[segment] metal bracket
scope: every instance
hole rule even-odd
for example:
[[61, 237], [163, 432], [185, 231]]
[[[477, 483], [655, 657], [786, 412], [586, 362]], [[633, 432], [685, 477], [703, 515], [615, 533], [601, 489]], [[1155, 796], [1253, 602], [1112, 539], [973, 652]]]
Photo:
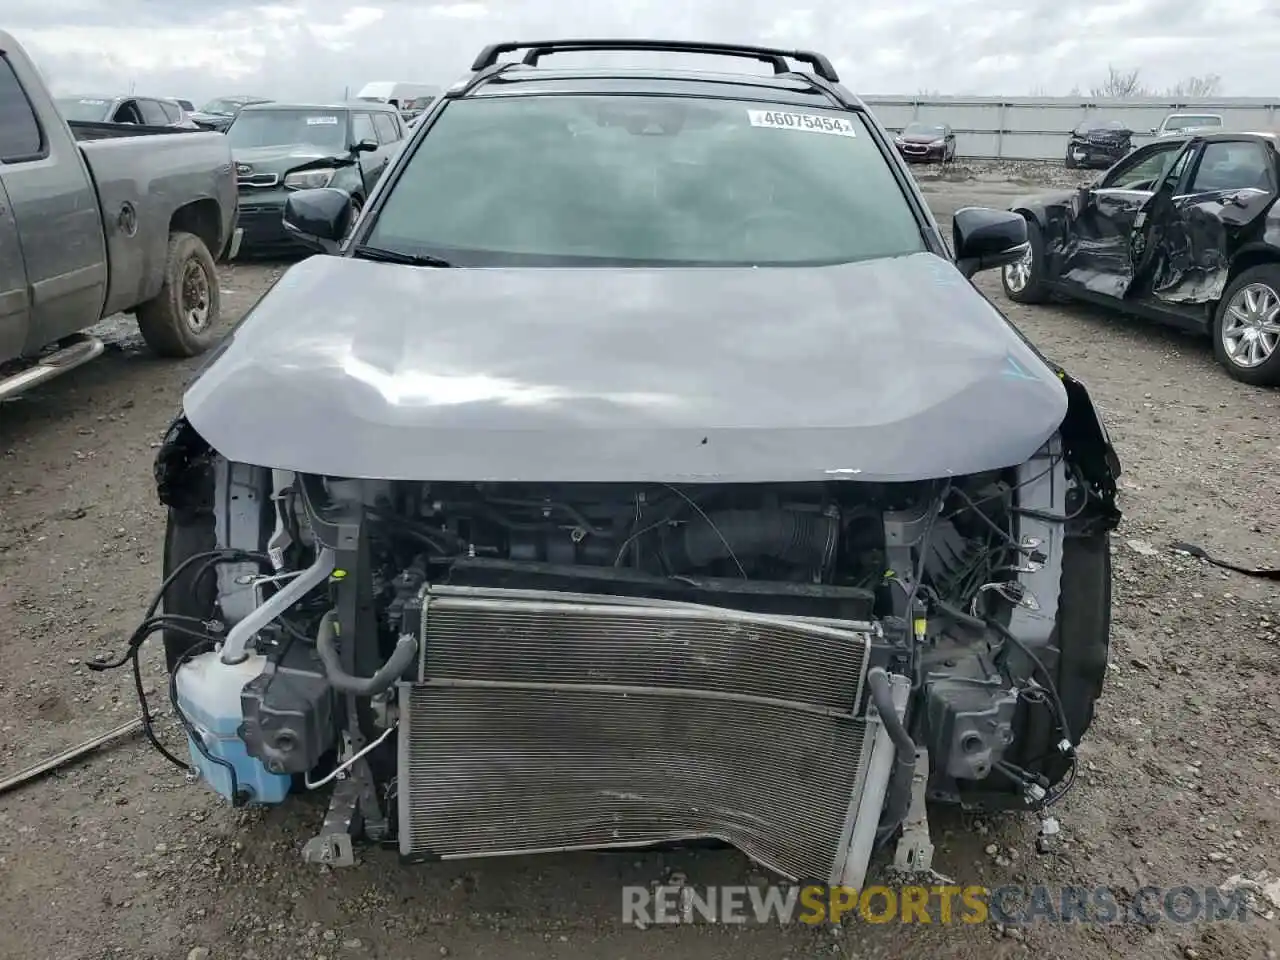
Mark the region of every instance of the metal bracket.
[[302, 855], [305, 862], [338, 867], [353, 866], [355, 862], [353, 842], [353, 835], [359, 813], [359, 785], [350, 778], [337, 781], [332, 792], [329, 808], [320, 832], [303, 846]]
[[926, 804], [926, 790], [929, 774], [929, 757], [927, 749], [917, 747], [911, 789], [910, 805], [895, 852], [893, 870], [898, 874], [935, 876], [932, 866], [934, 847], [931, 840]]

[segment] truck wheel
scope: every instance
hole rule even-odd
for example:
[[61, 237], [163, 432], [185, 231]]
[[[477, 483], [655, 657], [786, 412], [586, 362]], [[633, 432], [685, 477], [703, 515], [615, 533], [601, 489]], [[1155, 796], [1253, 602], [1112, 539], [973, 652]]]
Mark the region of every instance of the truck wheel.
[[162, 287], [156, 297], [138, 307], [137, 315], [140, 332], [150, 348], [160, 356], [178, 358], [192, 357], [204, 352], [214, 342], [220, 309], [220, 295], [217, 271], [212, 257], [203, 241], [193, 234], [177, 231], [170, 235]]

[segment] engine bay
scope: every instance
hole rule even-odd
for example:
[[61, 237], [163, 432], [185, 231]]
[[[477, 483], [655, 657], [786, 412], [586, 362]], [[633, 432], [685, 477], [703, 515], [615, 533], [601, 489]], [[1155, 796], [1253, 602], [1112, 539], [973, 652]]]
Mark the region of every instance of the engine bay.
[[[447, 483], [332, 478], [237, 464], [194, 446], [168, 474], [170, 506], [189, 524], [206, 524], [204, 563], [172, 608], [218, 628], [203, 641], [163, 624], [173, 667], [170, 698], [188, 730], [192, 765], [233, 803], [279, 803], [297, 789], [357, 790], [364, 837], [400, 841], [404, 856], [447, 847], [461, 856], [539, 850], [576, 823], [583, 846], [609, 845], [589, 828], [599, 796], [639, 796], [669, 775], [661, 751], [629, 755], [626, 740], [656, 723], [654, 743], [687, 736], [703, 767], [718, 770], [725, 730], [755, 725], [762, 741], [808, 740], [824, 774], [805, 788], [837, 797], [872, 773], [860, 743], [876, 734], [896, 758], [880, 772], [883, 802], [871, 812], [876, 844], [910, 832], [918, 803], [911, 784], [924, 778], [929, 799], [975, 809], [1045, 809], [1060, 799], [1075, 777], [1074, 746], [1089, 724], [1105, 666], [1109, 568], [1105, 500], [1054, 440], [1018, 467], [928, 481], [719, 484]], [[471, 849], [465, 836], [431, 832], [466, 820], [493, 762], [510, 771], [482, 788], [512, 824], [538, 819], [514, 798], [540, 789], [537, 771], [558, 769], [567, 749], [614, 779], [584, 795], [546, 796], [564, 809], [541, 833], [505, 849]], [[687, 814], [654, 807], [630, 825], [637, 838]], [[753, 853], [781, 872], [804, 868], [794, 849]], [[723, 824], [685, 827], [752, 846], [754, 833]], [[737, 761], [763, 779], [781, 760], [762, 749]], [[464, 761], [470, 742], [494, 761]], [[796, 816], [762, 808], [752, 816]], [[626, 803], [607, 814], [627, 820]]]

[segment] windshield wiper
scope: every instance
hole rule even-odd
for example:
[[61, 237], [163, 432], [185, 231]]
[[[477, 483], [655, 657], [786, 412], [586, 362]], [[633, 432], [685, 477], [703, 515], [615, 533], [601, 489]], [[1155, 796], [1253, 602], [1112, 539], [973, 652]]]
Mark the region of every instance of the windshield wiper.
[[357, 245], [353, 251], [353, 256], [374, 261], [426, 267], [453, 267], [452, 263], [445, 259], [428, 255], [406, 253], [365, 245]]

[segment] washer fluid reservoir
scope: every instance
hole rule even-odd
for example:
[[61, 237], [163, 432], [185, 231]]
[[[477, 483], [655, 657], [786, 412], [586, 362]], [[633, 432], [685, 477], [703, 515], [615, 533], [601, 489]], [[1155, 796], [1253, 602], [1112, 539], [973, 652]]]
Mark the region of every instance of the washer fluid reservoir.
[[[263, 672], [267, 662], [264, 656], [253, 654], [239, 664], [224, 664], [217, 651], [210, 651], [192, 658], [178, 668], [176, 684], [177, 703], [211, 755], [225, 761], [235, 772], [235, 788], [247, 803], [274, 804], [282, 802], [291, 790], [291, 775], [270, 773], [259, 760], [249, 755], [238, 731], [243, 720], [241, 693], [243, 686]], [[188, 746], [191, 760], [202, 778], [226, 799], [233, 799], [232, 777], [227, 767], [209, 760], [188, 736]]]

